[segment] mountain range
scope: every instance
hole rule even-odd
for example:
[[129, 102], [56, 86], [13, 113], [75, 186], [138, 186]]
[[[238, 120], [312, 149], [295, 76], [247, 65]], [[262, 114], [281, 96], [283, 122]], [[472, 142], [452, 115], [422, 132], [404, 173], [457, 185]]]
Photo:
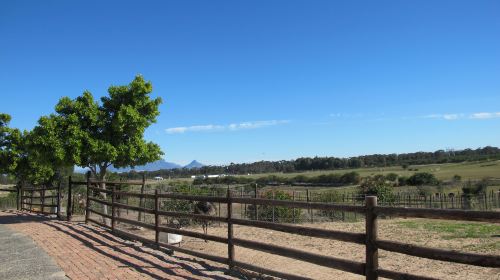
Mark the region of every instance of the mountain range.
[[[116, 172], [120, 173], [124, 172], [128, 172], [132, 170], [141, 171], [155, 171], [165, 169], [179, 169], [184, 168], [189, 169], [200, 168], [206, 165], [194, 160], [189, 164], [184, 166], [174, 163], [166, 161], [162, 159], [161, 160], [155, 161], [142, 166], [137, 166], [133, 169], [129, 167], [125, 168], [115, 168], [111, 166], [107, 169], [112, 172]], [[86, 173], [85, 169], [75, 167], [75, 172]]]

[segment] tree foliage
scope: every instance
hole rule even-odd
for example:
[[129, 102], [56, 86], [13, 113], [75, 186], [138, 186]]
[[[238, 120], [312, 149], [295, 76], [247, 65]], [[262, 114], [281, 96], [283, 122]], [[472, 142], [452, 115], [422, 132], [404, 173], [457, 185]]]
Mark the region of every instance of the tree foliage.
[[382, 203], [389, 204], [395, 202], [395, 197], [393, 193], [394, 186], [395, 182], [388, 181], [386, 177], [382, 175], [375, 175], [377, 176], [367, 177], [363, 179], [361, 184], [359, 187], [359, 191], [361, 195], [370, 196], [377, 196], [379, 201]]
[[147, 127], [154, 123], [159, 113], [158, 107], [161, 102], [160, 98], [151, 99], [152, 84], [145, 81], [141, 76], [137, 76], [130, 84], [122, 86], [111, 86], [108, 90], [109, 95], [101, 98], [100, 102], [96, 101], [91, 93], [87, 91], [75, 99], [65, 97], [61, 98], [55, 108], [55, 113], [40, 118], [36, 127], [31, 131], [22, 131], [8, 126], [11, 118], [8, 114], [0, 114], [0, 174], [10, 174], [16, 177], [21, 183], [40, 184], [51, 184], [60, 174], [71, 174], [75, 165], [90, 168], [94, 175], [101, 180], [105, 179], [107, 168], [112, 164], [117, 167], [121, 167], [141, 165], [159, 159], [162, 153], [158, 145], [144, 140], [144, 133]]
[[40, 136], [34, 132], [22, 131], [18, 129], [8, 127], [11, 117], [6, 114], [0, 114], [0, 173], [8, 173], [14, 175], [20, 183], [40, 184], [49, 183], [54, 180], [55, 170], [55, 165], [45, 158], [42, 147], [37, 146], [37, 141], [40, 141]]
[[1, 113], [0, 116], [0, 174], [8, 173], [15, 167], [16, 161], [16, 156], [15, 158], [16, 150], [15, 141], [19, 136], [20, 133], [19, 130], [13, 129], [8, 126], [11, 120], [11, 115]]
[[106, 177], [107, 168], [111, 165], [118, 167], [137, 166], [160, 159], [162, 153], [158, 145], [144, 140], [144, 132], [156, 119], [159, 114], [158, 106], [162, 103], [160, 98], [151, 99], [152, 84], [144, 80], [142, 76], [137, 76], [130, 84], [122, 86], [111, 86], [108, 90], [108, 96], [102, 97], [99, 103], [88, 90], [74, 100], [67, 97], [61, 98], [55, 108], [56, 113], [41, 118], [35, 130], [41, 137], [38, 144], [43, 146], [49, 159], [62, 165], [75, 165], [89, 168], [95, 176], [102, 180]]
[[438, 179], [436, 178], [434, 174], [426, 172], [419, 172], [421, 173], [416, 173], [408, 178], [406, 183], [409, 185], [418, 186], [426, 185], [431, 186], [439, 185], [440, 183]]

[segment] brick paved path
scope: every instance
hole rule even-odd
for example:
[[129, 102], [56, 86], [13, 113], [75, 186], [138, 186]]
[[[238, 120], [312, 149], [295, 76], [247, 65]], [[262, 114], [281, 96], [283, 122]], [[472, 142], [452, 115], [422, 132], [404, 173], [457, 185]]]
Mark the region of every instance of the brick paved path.
[[22, 212], [0, 212], [0, 224], [5, 224], [12, 229], [30, 236], [37, 244], [49, 254], [64, 271], [70, 279], [218, 279], [237, 279], [226, 275], [222, 269], [212, 267], [188, 257], [171, 257], [159, 251], [144, 247], [139, 244], [123, 240], [98, 227], [77, 223], [72, 223], [49, 219]]

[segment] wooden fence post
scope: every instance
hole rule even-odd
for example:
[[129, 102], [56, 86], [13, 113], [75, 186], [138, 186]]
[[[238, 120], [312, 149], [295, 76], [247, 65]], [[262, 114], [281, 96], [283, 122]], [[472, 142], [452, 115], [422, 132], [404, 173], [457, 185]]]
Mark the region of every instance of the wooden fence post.
[[72, 178], [73, 177], [69, 176], [68, 192], [67, 213], [67, 220], [70, 221], [71, 221], [72, 217], [72, 182]]
[[117, 186], [113, 185], [111, 191], [111, 210], [112, 214], [111, 225], [112, 232], [115, 232], [116, 221], [115, 219], [116, 213], [115, 201], [116, 197], [115, 193], [116, 191], [116, 187]]
[[89, 223], [88, 222], [90, 215], [90, 194], [91, 196], [90, 187], [90, 177], [91, 173], [89, 172], [87, 172], [86, 177], [86, 183], [87, 181], [86, 187], [87, 185], [86, 194], [86, 199], [85, 216], [85, 223]]
[[[272, 208], [272, 221], [274, 224], [275, 220], [275, 206], [273, 203]], [[272, 200], [275, 200], [275, 192], [273, 189], [272, 194]]]
[[[240, 219], [243, 219], [243, 205], [244, 204], [240, 203]], [[243, 198], [243, 187], [240, 187], [240, 198]]]
[[233, 233], [232, 212], [232, 204], [231, 191], [229, 188], [227, 191], [227, 215], [228, 221], [227, 219], [228, 229], [228, 262], [229, 268], [231, 271], [234, 267], [234, 260], [235, 254], [234, 250], [233, 237]]
[[61, 181], [60, 179], [58, 183], [57, 196], [57, 218], [60, 219], [61, 219], [61, 190], [62, 186], [61, 185]]
[[42, 189], [40, 191], [40, 198], [41, 196], [40, 201], [41, 206], [40, 209], [42, 214], [46, 213], [45, 212], [45, 198], [46, 186], [43, 186], [42, 184]]
[[486, 211], [488, 211], [488, 204], [487, 197], [487, 193], [485, 190], [484, 195], [485, 212]]
[[20, 210], [23, 211], [24, 209], [24, 192], [23, 185], [21, 184], [19, 184], [20, 194], [20, 200], [19, 202], [20, 206]]
[[33, 212], [33, 203], [34, 193], [34, 189], [31, 189], [30, 192], [30, 207], [29, 211], [32, 212]]
[[158, 247], [159, 247], [159, 236], [160, 232], [159, 231], [160, 221], [160, 217], [158, 213], [160, 208], [160, 205], [158, 189], [156, 189], [155, 192], [155, 213], [154, 211], [155, 217], [155, 242]]
[[[142, 175], [142, 176], [141, 195], [144, 194], [145, 186], [145, 172], [143, 172]], [[138, 221], [144, 220], [145, 222], [145, 213], [144, 213], [141, 211], [139, 211], [138, 216]], [[139, 200], [139, 205], [140, 207], [144, 207], [144, 197], [143, 199], [142, 195]]]
[[[313, 210], [310, 209], [312, 208], [308, 208], [308, 215], [309, 213], [311, 223], [315, 222], [314, 221], [313, 217], [314, 213], [313, 215]], [[310, 194], [309, 189], [306, 189], [306, 200], [309, 204], [310, 200]]]
[[374, 280], [378, 279], [377, 271], [378, 269], [378, 249], [375, 242], [376, 242], [378, 230], [377, 216], [374, 212], [374, 209], [377, 205], [377, 196], [365, 196], [366, 212], [366, 221], [365, 225], [366, 237], [366, 269], [365, 274], [367, 280]]
[[20, 199], [21, 199], [20, 192], [20, 185], [16, 185], [16, 189], [17, 193], [16, 196], [17, 194], [16, 201], [16, 208], [18, 211], [21, 210], [20, 207], [21, 209], [20, 204], [21, 206]]
[[[259, 221], [257, 220], [259, 220], [258, 213], [258, 205], [256, 204], [254, 204], [255, 216], [255, 220]], [[255, 187], [255, 192], [254, 197], [257, 198], [258, 198], [258, 185], [256, 182]]]

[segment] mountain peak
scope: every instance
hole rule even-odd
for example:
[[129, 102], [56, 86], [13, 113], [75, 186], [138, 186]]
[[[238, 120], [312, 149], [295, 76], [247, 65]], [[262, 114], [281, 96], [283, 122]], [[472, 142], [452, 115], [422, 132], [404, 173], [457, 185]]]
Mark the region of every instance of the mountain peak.
[[204, 166], [205, 166], [205, 165], [201, 163], [196, 160], [193, 160], [192, 162], [185, 166], [183, 167], [187, 169], [200, 168]]

